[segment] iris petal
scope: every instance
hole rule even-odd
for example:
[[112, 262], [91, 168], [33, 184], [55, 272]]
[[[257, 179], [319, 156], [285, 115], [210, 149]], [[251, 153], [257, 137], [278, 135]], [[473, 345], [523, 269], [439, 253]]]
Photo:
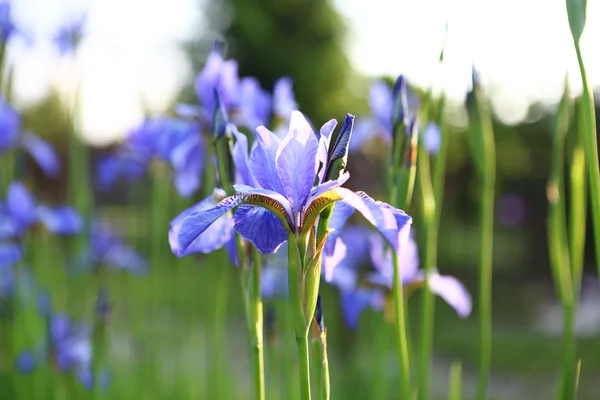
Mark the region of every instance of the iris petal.
[[367, 142], [371, 139], [379, 136], [389, 141], [391, 140], [391, 136], [387, 132], [380, 122], [372, 118], [357, 118], [353, 130], [352, 137], [349, 144], [349, 152], [356, 152]]
[[429, 288], [432, 292], [441, 297], [452, 307], [453, 307], [459, 316], [463, 318], [467, 317], [470, 314], [472, 306], [471, 298], [468, 292], [462, 283], [455, 278], [450, 276], [444, 276], [434, 273], [429, 275], [427, 282]]
[[369, 307], [372, 301], [373, 294], [371, 291], [359, 289], [359, 290], [341, 292], [341, 301], [342, 313], [346, 323], [350, 329], [356, 329], [362, 312]]
[[330, 144], [331, 135], [333, 131], [337, 125], [337, 121], [335, 119], [331, 119], [321, 127], [320, 132], [319, 144], [318, 151], [318, 160], [320, 165], [318, 173], [319, 177], [319, 182], [322, 182], [328, 162], [328, 155]]
[[55, 151], [47, 142], [32, 134], [24, 134], [22, 140], [22, 145], [34, 159], [45, 175], [53, 177], [57, 176], [60, 171], [60, 166], [59, 159]]
[[347, 247], [345, 243], [338, 237], [332, 250], [330, 254], [327, 253], [323, 254], [323, 262], [322, 267], [325, 281], [330, 281], [333, 279], [334, 273], [338, 265], [343, 261], [346, 256], [347, 252]]
[[172, 252], [179, 257], [194, 253], [209, 253], [223, 247], [233, 236], [231, 219], [227, 217], [218, 218], [193, 240], [184, 251], [181, 250], [179, 237], [183, 221], [189, 216], [195, 213], [199, 213], [214, 209], [217, 205], [217, 201], [215, 195], [211, 195], [192, 207], [184, 211], [171, 221], [169, 235], [169, 242]]
[[290, 203], [282, 194], [266, 189], [255, 188], [235, 183], [234, 188], [238, 194], [245, 195], [244, 202], [266, 208], [279, 217], [285, 224], [289, 225], [293, 220], [293, 215]]
[[4, 243], [0, 245], [0, 268], [13, 265], [19, 261], [22, 257], [22, 253], [21, 249], [18, 245], [10, 243]]
[[369, 104], [373, 115], [385, 128], [391, 137], [392, 132], [392, 117], [393, 107], [392, 90], [384, 81], [378, 81], [371, 86], [369, 94]]
[[36, 222], [37, 218], [35, 200], [26, 187], [21, 182], [12, 182], [9, 187], [5, 204], [7, 213], [10, 215], [15, 222], [18, 232], [20, 232]]
[[233, 217], [233, 221], [234, 229], [243, 237], [254, 245], [262, 254], [271, 254], [276, 252], [283, 243], [287, 240], [288, 234], [280, 219], [267, 209], [260, 207], [242, 204], [236, 210]]
[[275, 161], [278, 148], [281, 140], [272, 132], [262, 126], [257, 128], [257, 141], [258, 145], [252, 150], [250, 157], [250, 168], [260, 186], [265, 189], [271, 190], [280, 193], [284, 193], [281, 181], [278, 175]]
[[78, 212], [73, 208], [66, 206], [55, 207], [53, 208], [46, 206], [39, 206], [37, 211], [38, 213], [38, 217], [50, 232], [60, 235], [73, 235], [79, 233], [83, 226], [83, 222]]
[[292, 80], [288, 77], [283, 77], [275, 82], [273, 90], [273, 110], [276, 116], [286, 121], [287, 122], [291, 116], [292, 111], [297, 108], [292, 86], [293, 86]]
[[277, 151], [276, 158], [277, 172], [287, 197], [292, 205], [294, 212], [298, 213], [304, 205], [314, 184], [317, 173], [318, 165], [317, 155], [318, 147], [318, 141], [309, 124], [300, 112], [294, 111], [291, 118], [290, 125], [290, 130], [288, 134], [281, 142]]
[[400, 253], [405, 246], [409, 236], [412, 219], [403, 211], [395, 208], [386, 203], [374, 200], [363, 192], [353, 192], [344, 188], [337, 188], [336, 190], [348, 204], [358, 211], [374, 226], [379, 230], [384, 237], [392, 246], [395, 251]]
[[253, 187], [259, 186], [250, 169], [250, 163], [248, 151], [248, 140], [245, 134], [238, 131], [235, 125], [230, 125], [232, 134], [235, 138], [235, 142], [232, 148], [232, 156], [235, 167], [236, 178], [236, 182]]
[[223, 215], [236, 206], [244, 199], [243, 195], [239, 194], [225, 198], [214, 207], [206, 210], [192, 212], [181, 221], [177, 235], [177, 246], [174, 253], [184, 254], [192, 243], [216, 221]]

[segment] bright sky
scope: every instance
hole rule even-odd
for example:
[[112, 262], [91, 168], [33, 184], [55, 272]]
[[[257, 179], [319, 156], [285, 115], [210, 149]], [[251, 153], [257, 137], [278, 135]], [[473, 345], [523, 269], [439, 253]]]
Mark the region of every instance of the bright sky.
[[[461, 102], [469, 85], [471, 63], [477, 67], [490, 94], [497, 115], [508, 124], [524, 119], [527, 105], [536, 100], [551, 104], [558, 101], [567, 70], [575, 93], [580, 87], [577, 65], [569, 30], [564, 0], [368, 0], [333, 0], [347, 20], [350, 32], [346, 47], [357, 69], [369, 76], [405, 74], [411, 82], [420, 86], [445, 90], [451, 98]], [[10, 58], [15, 66], [15, 91], [19, 104], [26, 105], [41, 99], [52, 85], [67, 86], [67, 82], [79, 80], [82, 88], [82, 107], [81, 124], [84, 135], [93, 142], [102, 143], [119, 137], [142, 118], [141, 98], [156, 112], [163, 110], [178, 89], [190, 79], [190, 72], [177, 43], [205, 25], [197, 0], [172, 0], [167, 3], [161, 0], [13, 0], [15, 20], [37, 39], [32, 45], [15, 41], [10, 50]], [[88, 15], [85, 36], [74, 65], [58, 56], [49, 39], [64, 20], [87, 10]], [[600, 86], [600, 52], [594, 51], [593, 44], [600, 43], [600, 2], [590, 1], [582, 48], [592, 86]], [[444, 38], [446, 20], [449, 26], [444, 68], [438, 67], [437, 60]]]

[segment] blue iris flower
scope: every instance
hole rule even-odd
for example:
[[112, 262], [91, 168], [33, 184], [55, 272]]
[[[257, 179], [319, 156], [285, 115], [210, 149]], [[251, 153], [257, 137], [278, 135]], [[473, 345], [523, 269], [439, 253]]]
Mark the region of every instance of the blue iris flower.
[[55, 177], [60, 171], [60, 165], [58, 156], [51, 146], [46, 142], [37, 136], [30, 133], [21, 133], [21, 119], [18, 113], [0, 96], [0, 157], [2, 152], [13, 150], [20, 147], [27, 151], [36, 162], [46, 176]]
[[5, 44], [16, 31], [16, 28], [13, 22], [11, 15], [11, 0], [0, 0], [0, 40]]
[[29, 228], [38, 223], [42, 223], [48, 231], [55, 234], [62, 235], [71, 235], [79, 233], [83, 227], [81, 218], [77, 211], [70, 207], [65, 206], [53, 207], [37, 204], [34, 198], [28, 190], [22, 183], [15, 181], [10, 184], [5, 201], [0, 204], [0, 240], [14, 238], [19, 238], [23, 236]]
[[178, 105], [177, 110], [182, 117], [192, 117], [200, 120], [206, 126], [212, 126], [213, 115], [217, 104], [215, 100], [214, 92], [216, 91], [226, 113], [230, 116], [231, 122], [239, 126], [243, 126], [252, 131], [269, 121], [271, 108], [271, 96], [260, 85], [257, 79], [252, 77], [239, 78], [237, 61], [224, 59], [224, 45], [220, 42], [216, 42], [209, 53], [205, 64], [195, 81], [195, 91], [201, 106], [185, 104]]
[[[328, 281], [339, 288], [343, 315], [349, 327], [353, 328], [357, 326], [360, 315], [365, 309], [370, 307], [376, 310], [381, 310], [384, 305], [385, 294], [391, 290], [393, 285], [393, 272], [392, 249], [386, 247], [380, 235], [365, 228], [347, 227], [341, 234], [341, 240], [345, 245], [347, 253], [345, 258], [335, 266], [334, 270], [330, 273]], [[454, 277], [441, 275], [435, 271], [427, 276], [425, 272], [419, 269], [419, 261], [417, 244], [410, 236], [406, 244], [399, 254], [400, 276], [403, 285], [409, 287], [417, 287], [425, 285], [435, 294], [441, 297], [463, 318], [469, 315], [471, 311], [471, 297], [463, 284]], [[366, 286], [360, 285], [361, 276], [365, 276]], [[370, 272], [364, 266], [371, 266]]]
[[74, 53], [78, 44], [81, 40], [83, 28], [86, 19], [85, 15], [81, 14], [71, 18], [63, 25], [59, 29], [53, 39], [61, 55], [68, 55]]
[[357, 118], [356, 126], [354, 130], [353, 138], [350, 144], [350, 152], [356, 151], [368, 140], [375, 137], [380, 137], [390, 143], [394, 134], [393, 130], [395, 122], [404, 122], [407, 126], [411, 118], [415, 117], [419, 104], [419, 97], [407, 87], [405, 78], [401, 74], [392, 89], [383, 81], [377, 81], [371, 86], [368, 99], [372, 116], [369, 118]]
[[182, 254], [212, 225], [234, 208], [233, 227], [243, 238], [249, 241], [264, 254], [274, 253], [288, 239], [288, 233], [306, 235], [312, 227], [321, 211], [327, 206], [342, 199], [353, 210], [357, 210], [380, 231], [396, 250], [401, 247], [411, 223], [411, 217], [385, 203], [375, 201], [363, 192], [353, 192], [340, 186], [350, 177], [346, 171], [336, 179], [314, 185], [315, 181], [323, 182], [328, 163], [329, 142], [335, 125], [332, 121], [324, 125], [319, 133], [315, 133], [299, 110], [291, 115], [289, 132], [282, 140], [263, 126], [257, 128], [257, 144], [251, 152], [249, 167], [256, 181], [254, 186], [239, 184], [234, 185], [235, 194], [222, 200], [213, 208], [190, 212], [178, 225], [176, 252]]
[[146, 259], [133, 248], [126, 243], [105, 221], [96, 220], [92, 223], [89, 249], [82, 254], [77, 261], [77, 265], [80, 269], [99, 268], [103, 266], [129, 271], [133, 273], [142, 273], [146, 271], [148, 267], [148, 263]]
[[[172, 252], [179, 257], [194, 253], [209, 253], [218, 249], [225, 247], [233, 264], [237, 265], [236, 241], [233, 229], [233, 223], [230, 213], [219, 219], [198, 236], [185, 250], [181, 252], [178, 242], [178, 237], [181, 225], [187, 216], [193, 213], [211, 209], [217, 206], [221, 200], [225, 198], [225, 192], [216, 188], [213, 194], [202, 200], [194, 206], [184, 211], [171, 221], [169, 235], [169, 242]], [[231, 153], [235, 168], [235, 183], [252, 186], [258, 185], [249, 165], [248, 141], [246, 135], [238, 131], [234, 124], [229, 124], [228, 131], [232, 133], [235, 140]]]
[[121, 149], [114, 153], [106, 154], [101, 156], [98, 160], [96, 167], [96, 181], [98, 189], [105, 191], [110, 189], [114, 186], [116, 182], [122, 179], [127, 182], [133, 182], [139, 180], [143, 175], [146, 169], [146, 161], [129, 151]]
[[200, 126], [198, 122], [168, 117], [157, 117], [146, 121], [137, 128], [130, 132], [127, 139], [127, 143], [133, 153], [147, 163], [155, 157], [170, 164], [174, 170], [175, 184], [177, 191], [182, 197], [187, 198], [194, 194], [201, 187], [201, 179], [204, 166], [204, 143], [200, 134]]

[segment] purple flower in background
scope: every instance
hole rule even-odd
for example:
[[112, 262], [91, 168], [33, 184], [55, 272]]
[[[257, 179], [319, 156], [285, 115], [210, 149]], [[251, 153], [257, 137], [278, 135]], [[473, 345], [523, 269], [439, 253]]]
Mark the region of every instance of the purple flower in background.
[[13, 23], [11, 15], [11, 0], [0, 0], [0, 40], [5, 44], [16, 31], [15, 25]]
[[83, 27], [86, 19], [85, 15], [82, 14], [71, 18], [62, 26], [60, 28], [53, 39], [61, 55], [65, 56], [74, 53], [81, 39]]
[[130, 271], [133, 273], [142, 273], [146, 271], [148, 266], [147, 260], [115, 233], [107, 223], [102, 221], [96, 220], [92, 225], [90, 240], [90, 247], [85, 253], [81, 255], [77, 261], [77, 266], [83, 269], [94, 268], [98, 268], [102, 266]]
[[44, 205], [37, 205], [35, 200], [26, 187], [21, 182], [12, 182], [9, 187], [5, 201], [0, 204], [0, 239], [17, 238], [23, 236], [27, 230], [38, 222], [43, 224], [49, 232], [59, 235], [71, 235], [79, 233], [82, 228], [82, 224], [81, 217], [73, 208], [65, 206], [55, 207], [51, 207]]
[[[194, 253], [209, 253], [225, 246], [233, 264], [237, 266], [237, 256], [232, 217], [229, 213], [216, 221], [195, 239], [184, 251], [180, 251], [178, 243], [178, 237], [182, 221], [192, 213], [214, 208], [225, 196], [225, 192], [217, 189], [214, 193], [201, 201], [194, 206], [184, 211], [171, 221], [169, 233], [169, 242], [172, 252], [179, 257]], [[234, 125], [230, 124], [228, 129], [232, 134], [235, 140], [232, 150], [232, 157], [235, 168], [235, 183], [253, 186], [257, 184], [249, 166], [248, 144], [247, 137], [236, 129]]]
[[352, 140], [350, 143], [350, 151], [356, 151], [368, 140], [377, 136], [381, 137], [390, 143], [394, 133], [394, 125], [399, 122], [403, 122], [408, 126], [410, 119], [413, 118], [417, 111], [419, 102], [418, 96], [408, 89], [405, 78], [400, 74], [393, 88], [391, 88], [383, 81], [377, 81], [371, 86], [368, 99], [372, 115], [370, 118], [357, 118]]
[[146, 169], [146, 164], [144, 160], [135, 156], [132, 152], [126, 151], [117, 151], [116, 153], [106, 154], [99, 158], [96, 167], [96, 180], [98, 188], [103, 191], [111, 189], [118, 180], [122, 179], [127, 182], [131, 182], [139, 180], [143, 175]]
[[24, 374], [28, 374], [34, 371], [37, 364], [37, 360], [32, 352], [28, 350], [24, 350], [19, 353], [16, 362], [16, 367], [19, 372]]
[[424, 129], [423, 134], [424, 146], [427, 152], [432, 155], [436, 155], [441, 145], [441, 131], [439, 126], [433, 122], [429, 122]]
[[[339, 288], [341, 296], [342, 310], [348, 325], [353, 328], [357, 325], [359, 317], [363, 310], [369, 307], [379, 310], [383, 307], [385, 293], [393, 288], [393, 274], [392, 249], [386, 248], [385, 244], [380, 235], [362, 228], [349, 227], [345, 229], [341, 236], [348, 253], [345, 259], [339, 263], [331, 275], [330, 282]], [[410, 237], [407, 244], [399, 255], [400, 277], [404, 286], [417, 287], [425, 284], [435, 294], [441, 297], [463, 318], [469, 315], [471, 311], [471, 297], [463, 285], [455, 277], [445, 276], [433, 271], [428, 277], [425, 272], [418, 268], [419, 260], [416, 242]], [[359, 278], [360, 274], [365, 275], [369, 287], [359, 286]], [[362, 267], [370, 264], [375, 271], [367, 272], [362, 272]]]
[[29, 133], [21, 134], [21, 120], [19, 114], [8, 104], [0, 96], [0, 156], [3, 151], [9, 151], [14, 149], [20, 147], [27, 151], [36, 162], [46, 176], [55, 177], [60, 171], [60, 165], [58, 156], [50, 145], [39, 137]]
[[185, 198], [190, 197], [200, 188], [202, 173], [204, 166], [204, 145], [200, 133], [200, 126], [198, 122], [168, 117], [159, 117], [143, 121], [145, 122], [128, 134], [127, 142], [132, 152], [142, 160], [148, 162], [155, 157], [169, 163], [174, 170], [175, 184], [178, 193]]
[[237, 206], [233, 219], [234, 230], [264, 254], [274, 253], [287, 239], [289, 233], [306, 235], [323, 208], [343, 199], [352, 210], [356, 209], [381, 231], [396, 250], [401, 248], [412, 219], [402, 211], [372, 199], [363, 192], [356, 193], [340, 187], [349, 177], [348, 173], [341, 174], [338, 178], [314, 186], [315, 180], [320, 183], [326, 175], [329, 138], [335, 126], [331, 121], [324, 126], [319, 134], [315, 134], [302, 114], [295, 110], [291, 116], [289, 134], [282, 141], [272, 132], [263, 127], [258, 128], [257, 145], [251, 152], [249, 167], [256, 180], [256, 186], [235, 184], [236, 194], [224, 199], [211, 209], [191, 212], [179, 222], [176, 252], [183, 253], [205, 231], [222, 216]]
[[0, 243], [0, 299], [7, 298], [13, 294], [14, 288], [14, 272], [12, 267], [22, 259], [22, 251], [19, 245], [11, 243]]
[[298, 108], [293, 90], [293, 83], [290, 77], [284, 77], [277, 80], [274, 85], [273, 94], [273, 111], [275, 118], [287, 123], [288, 123], [291, 117], [292, 111]]

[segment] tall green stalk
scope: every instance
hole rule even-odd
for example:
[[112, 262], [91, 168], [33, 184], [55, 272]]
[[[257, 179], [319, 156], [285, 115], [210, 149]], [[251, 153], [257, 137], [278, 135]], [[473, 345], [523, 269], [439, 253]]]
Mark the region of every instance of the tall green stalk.
[[257, 249], [252, 250], [253, 255], [252, 260], [251, 282], [248, 299], [249, 311], [249, 323], [251, 335], [252, 347], [252, 355], [255, 400], [264, 400], [265, 396], [264, 371], [263, 332], [263, 305], [261, 295], [261, 280], [262, 258]]
[[[565, 83], [565, 90], [559, 106], [552, 137], [552, 153], [550, 171], [547, 187], [547, 194], [549, 205], [549, 210], [547, 223], [548, 229], [548, 244], [550, 260], [556, 289], [559, 294], [563, 310], [564, 318], [563, 346], [564, 350], [563, 374], [557, 394], [558, 398], [570, 398], [574, 393], [575, 341], [574, 336], [574, 294], [575, 286], [573, 281], [575, 270], [571, 268], [571, 254], [569, 248], [574, 246], [574, 242], [569, 243], [567, 233], [566, 211], [564, 201], [565, 188], [564, 183], [564, 163], [565, 141], [569, 126], [570, 107], [569, 102], [568, 87]], [[574, 229], [575, 226], [573, 222], [570, 228]]]
[[580, 45], [580, 41], [586, 22], [587, 0], [566, 0], [569, 23], [570, 28], [578, 61], [583, 90], [578, 111], [578, 128], [583, 139], [589, 183], [589, 190], [592, 212], [594, 231], [594, 240], [597, 264], [600, 273], [600, 168], [599, 163], [594, 98], [588, 80]]
[[473, 79], [473, 88], [468, 100], [468, 105], [470, 120], [469, 136], [472, 154], [479, 177], [480, 185], [480, 229], [481, 235], [479, 269], [479, 321], [480, 325], [479, 348], [479, 371], [477, 389], [477, 400], [484, 400], [487, 395], [487, 388], [491, 362], [491, 339], [492, 335], [491, 322], [493, 243], [494, 204], [495, 188], [495, 142], [489, 103], [476, 79]]
[[[392, 166], [389, 173], [398, 175], [387, 179], [393, 185], [388, 191], [388, 202], [394, 207], [405, 210], [410, 206], [415, 181], [416, 169], [418, 129], [415, 124], [411, 124], [411, 129], [406, 135], [403, 129], [405, 124], [397, 124], [394, 139]], [[393, 284], [392, 289], [395, 318], [395, 329], [398, 359], [400, 368], [401, 391], [403, 399], [410, 399], [412, 395], [410, 372], [410, 361], [405, 303], [398, 256], [397, 252], [392, 252], [393, 258]]]

